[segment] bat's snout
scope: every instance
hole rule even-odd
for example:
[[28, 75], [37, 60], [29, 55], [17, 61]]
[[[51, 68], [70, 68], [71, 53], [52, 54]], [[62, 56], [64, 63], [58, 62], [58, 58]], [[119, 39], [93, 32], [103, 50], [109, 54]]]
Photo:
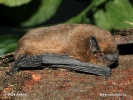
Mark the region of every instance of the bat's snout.
[[118, 53], [114, 54], [109, 54], [107, 55], [107, 59], [111, 62], [117, 62], [118, 60], [118, 55], [119, 57]]

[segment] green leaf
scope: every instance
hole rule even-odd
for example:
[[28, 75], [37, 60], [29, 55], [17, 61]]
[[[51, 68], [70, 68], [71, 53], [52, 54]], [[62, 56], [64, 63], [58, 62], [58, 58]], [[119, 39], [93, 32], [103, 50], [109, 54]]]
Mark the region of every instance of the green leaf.
[[7, 53], [15, 51], [17, 44], [18, 43], [15, 42], [8, 44], [7, 48], [5, 49], [7, 49], [5, 53]]
[[10, 7], [18, 6], [29, 3], [31, 0], [0, 0], [0, 4], [3, 4]]
[[[40, 4], [38, 8], [29, 19], [21, 23], [22, 26], [30, 26], [39, 24], [43, 22], [45, 22], [53, 16], [56, 12], [62, 0], [41, 0]], [[32, 11], [32, 6], [31, 9]]]
[[133, 22], [133, 8], [131, 4], [130, 4], [128, 0], [116, 0], [112, 2], [110, 2], [106, 5], [107, 13], [107, 17], [109, 17], [109, 21], [111, 25], [112, 28], [131, 28], [132, 26], [125, 23], [125, 21]]
[[76, 16], [72, 18], [65, 22], [66, 23], [89, 23], [90, 21], [90, 19], [85, 16], [79, 15], [77, 16]]
[[104, 11], [101, 9], [99, 9], [94, 15], [95, 20], [95, 24], [100, 27], [104, 29], [106, 29], [110, 30], [111, 28], [111, 26], [110, 26], [108, 18]]
[[5, 48], [1, 48], [0, 51], [0, 55], [2, 55], [6, 53], [7, 52], [4, 52], [8, 50]]
[[108, 0], [92, 0], [91, 4], [94, 6], [98, 6], [103, 3], [107, 1]]
[[0, 55], [4, 54], [7, 50], [5, 47], [4, 42], [2, 45], [0, 42]]
[[75, 16], [66, 21], [65, 23], [90, 23], [90, 19], [86, 17], [87, 11], [88, 13], [90, 9], [91, 10], [93, 7], [98, 6], [102, 3], [103, 3], [107, 0], [92, 0], [91, 4], [88, 5], [82, 12]]
[[101, 9], [97, 11], [94, 15], [94, 17], [96, 25], [97, 25], [105, 29], [109, 29], [112, 30], [110, 29], [126, 28], [131, 28], [132, 26], [130, 25], [125, 23], [125, 21], [133, 22], [133, 8], [131, 4], [130, 4], [128, 0], [111, 0], [106, 4], [105, 9], [106, 10]]
[[53, 16], [56, 12], [61, 2], [61, 0], [41, 0], [41, 2], [36, 12], [27, 20], [21, 23], [22, 26], [30, 26], [39, 24], [43, 22], [45, 22]]
[[23, 5], [19, 7], [13, 7], [9, 9], [10, 8], [6, 8], [0, 12], [4, 13], [9, 19], [10, 19], [14, 22], [15, 22], [20, 25], [23, 26], [28, 27], [40, 24], [47, 21], [48, 20], [55, 14], [58, 8], [61, 3], [62, 0], [32, 0], [31, 2], [25, 5]]
[[0, 36], [0, 55], [11, 52], [15, 51], [17, 43], [18, 39], [19, 41], [20, 36], [12, 35], [4, 35]]

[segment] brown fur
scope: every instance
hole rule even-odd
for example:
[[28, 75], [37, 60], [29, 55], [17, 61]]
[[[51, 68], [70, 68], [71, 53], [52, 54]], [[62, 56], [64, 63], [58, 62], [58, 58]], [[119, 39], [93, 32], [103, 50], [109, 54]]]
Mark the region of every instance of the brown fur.
[[91, 53], [90, 48], [90, 42], [89, 40], [90, 36], [94, 36], [97, 38], [101, 51], [101, 52], [106, 53], [115, 54], [117, 51], [117, 46], [113, 37], [108, 31], [102, 29], [92, 25], [82, 24], [59, 24], [61, 25], [57, 25], [49, 27], [43, 27], [29, 30], [23, 37], [19, 40], [17, 49], [15, 54], [15, 58], [17, 58], [20, 54], [33, 55], [38, 55], [46, 53], [47, 53], [66, 54], [73, 58], [83, 61], [87, 62], [101, 65], [105, 65], [105, 63], [104, 62], [99, 60], [99, 55], [95, 56]]

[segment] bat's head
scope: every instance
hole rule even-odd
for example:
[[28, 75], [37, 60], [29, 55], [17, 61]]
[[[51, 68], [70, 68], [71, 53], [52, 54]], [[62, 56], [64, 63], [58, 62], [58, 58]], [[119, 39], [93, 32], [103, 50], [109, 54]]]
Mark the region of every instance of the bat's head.
[[117, 48], [118, 47], [114, 45], [110, 43], [111, 44], [106, 43], [106, 41], [102, 42], [104, 43], [99, 43], [95, 37], [93, 35], [90, 39], [90, 49], [92, 53], [97, 59], [99, 61], [103, 63], [107, 66], [111, 66], [110, 65], [117, 62], [118, 60], [119, 54]]

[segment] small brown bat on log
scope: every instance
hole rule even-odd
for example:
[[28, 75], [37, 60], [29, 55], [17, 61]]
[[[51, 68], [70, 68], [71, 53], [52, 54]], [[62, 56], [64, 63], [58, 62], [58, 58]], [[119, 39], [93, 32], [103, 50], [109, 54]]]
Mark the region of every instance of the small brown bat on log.
[[105, 30], [93, 25], [83, 24], [60, 24], [54, 26], [37, 28], [29, 30], [19, 41], [17, 47], [15, 54], [15, 63], [7, 74], [12, 74], [19, 70], [19, 68], [24, 67], [37, 67], [45, 65], [49, 65], [52, 67], [58, 68], [58, 67], [71, 69], [79, 71], [93, 74], [98, 75], [102, 75], [108, 77], [111, 75], [111, 70], [110, 66], [118, 61], [119, 52], [117, 46], [119, 44], [121, 44], [121, 39], [123, 44], [124, 43], [126, 39], [122, 38], [118, 35], [114, 36], [109, 32]]

